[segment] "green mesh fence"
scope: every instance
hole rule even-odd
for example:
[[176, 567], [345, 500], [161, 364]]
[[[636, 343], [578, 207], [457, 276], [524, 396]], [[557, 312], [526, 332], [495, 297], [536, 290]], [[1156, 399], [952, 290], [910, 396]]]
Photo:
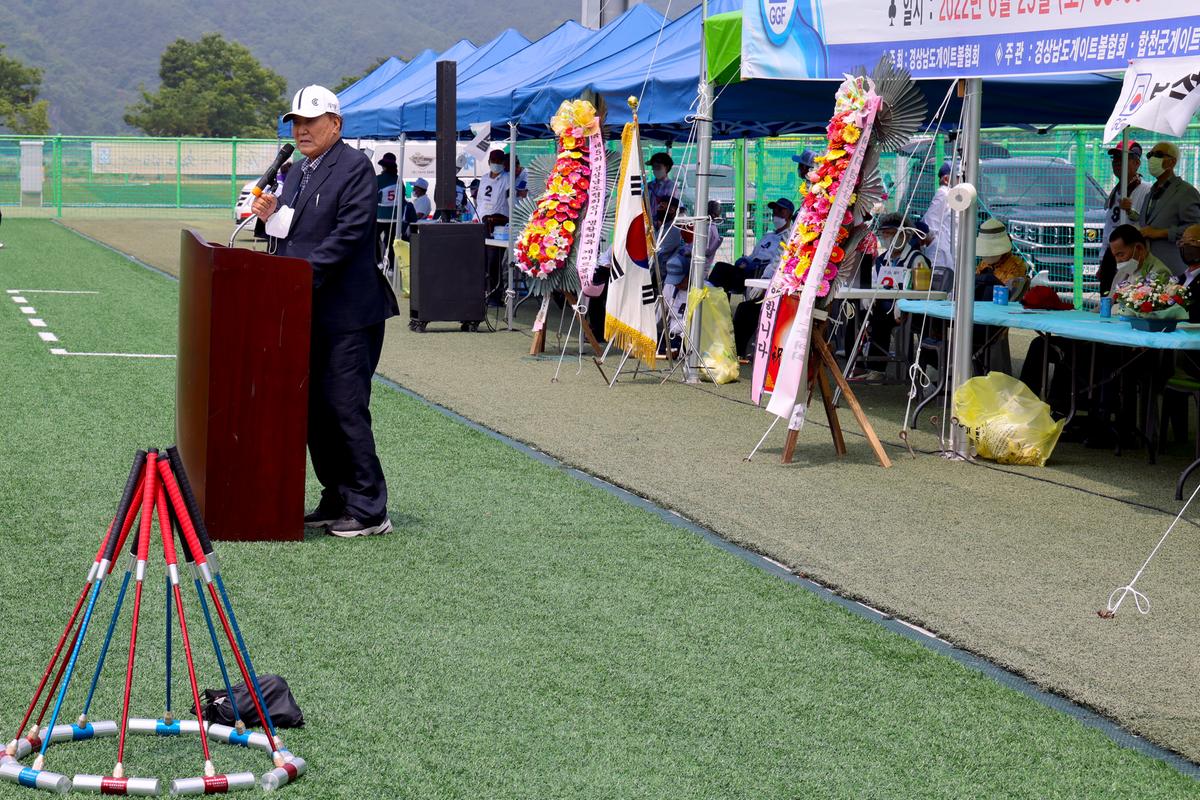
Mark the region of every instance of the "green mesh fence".
[[[257, 178], [273, 158], [280, 144], [274, 140], [173, 139], [142, 137], [0, 137], [0, 207], [11, 216], [232, 216], [244, 184]], [[1046, 130], [994, 129], [983, 132], [980, 172], [980, 221], [990, 214], [1005, 223], [1018, 251], [1059, 290], [1084, 295], [1095, 291], [1095, 272], [1103, 247], [1104, 199], [1116, 181], [1099, 127], [1059, 127]], [[821, 153], [825, 141], [820, 135], [782, 138], [713, 142], [708, 195], [720, 204], [721, 259], [732, 259], [750, 249], [771, 223], [767, 203], [781, 197], [797, 198], [798, 175], [793, 156], [808, 147]], [[885, 155], [880, 165], [889, 210], [906, 210], [917, 219], [925, 213], [936, 188], [938, 167], [953, 156], [956, 143], [951, 134], [915, 138], [901, 153]], [[695, 212], [696, 150], [694, 141], [662, 142], [643, 140], [644, 158], [662, 150], [670, 153], [676, 164], [674, 175], [690, 208]], [[1200, 186], [1200, 126], [1195, 126], [1176, 141], [1181, 150], [1180, 176]], [[518, 142], [517, 155], [525, 162], [555, 151], [552, 140]], [[1129, 135], [1147, 151], [1164, 136], [1132, 129]], [[615, 158], [618, 141], [608, 142]]]
[[231, 216], [244, 183], [256, 179], [272, 161], [280, 144], [274, 140], [165, 139], [144, 137], [22, 137], [0, 136], [0, 207], [12, 216], [80, 216], [129, 215], [131, 209], [148, 216]]

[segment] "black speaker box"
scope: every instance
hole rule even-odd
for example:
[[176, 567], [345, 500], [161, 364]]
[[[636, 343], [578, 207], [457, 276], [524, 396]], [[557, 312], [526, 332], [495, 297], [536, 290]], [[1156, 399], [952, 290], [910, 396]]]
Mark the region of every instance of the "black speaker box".
[[410, 226], [410, 255], [411, 259], [410, 294], [410, 327], [423, 330], [427, 323], [437, 321], [467, 322], [472, 329], [485, 319], [486, 311], [485, 225], [476, 223], [424, 222]]

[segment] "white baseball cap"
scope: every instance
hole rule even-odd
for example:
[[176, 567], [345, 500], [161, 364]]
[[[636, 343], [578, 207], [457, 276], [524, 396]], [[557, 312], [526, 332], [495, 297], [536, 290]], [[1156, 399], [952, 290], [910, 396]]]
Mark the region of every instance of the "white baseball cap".
[[326, 113], [331, 113], [340, 116], [340, 104], [336, 95], [329, 89], [319, 85], [309, 85], [298, 91], [293, 97], [291, 110], [282, 117], [285, 122], [290, 120], [294, 117], [300, 117], [308, 119], [319, 117]]

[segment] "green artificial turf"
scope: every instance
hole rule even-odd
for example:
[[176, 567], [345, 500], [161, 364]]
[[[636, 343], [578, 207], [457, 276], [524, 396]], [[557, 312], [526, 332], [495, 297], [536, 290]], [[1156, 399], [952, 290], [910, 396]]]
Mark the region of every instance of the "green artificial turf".
[[[1116, 746], [1098, 732], [708, 545], [699, 538], [378, 385], [372, 409], [398, 533], [358, 542], [314, 536], [299, 545], [217, 544], [227, 580], [259, 672], [279, 672], [290, 682], [309, 724], [285, 735], [290, 748], [310, 761], [311, 773], [285, 792], [296, 798], [599, 798], [1200, 797], [1200, 785], [1155, 760]], [[174, 352], [176, 285], [47, 222], [5, 223], [0, 263], [0, 729], [10, 737], [87, 571], [136, 447], [170, 443], [173, 425], [174, 362], [55, 357], [1, 290], [12, 288], [90, 289], [95, 296], [27, 296], [69, 351]], [[139, 717], [162, 713], [163, 571], [153, 558], [146, 591], [133, 707]], [[176, 778], [200, 773], [196, 742], [130, 740], [127, 773]], [[109, 770], [116, 744], [99, 741], [52, 749], [47, 767], [67, 772]], [[127, 610], [92, 718], [117, 716], [128, 631]], [[76, 716], [115, 592], [107, 587], [68, 702], [66, 720]], [[186, 588], [202, 684], [215, 687], [218, 678], [191, 586]], [[266, 757], [216, 745], [218, 769], [266, 768]], [[174, 686], [177, 709], [186, 710], [186, 682], [177, 648]], [[0, 799], [27, 791], [2, 783]]]

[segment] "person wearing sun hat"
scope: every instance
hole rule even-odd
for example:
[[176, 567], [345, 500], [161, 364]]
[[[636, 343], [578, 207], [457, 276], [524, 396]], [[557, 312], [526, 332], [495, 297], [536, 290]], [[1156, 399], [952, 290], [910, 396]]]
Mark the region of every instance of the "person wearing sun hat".
[[652, 216], [665, 207], [668, 201], [679, 196], [679, 189], [675, 181], [670, 178], [670, 172], [674, 165], [673, 159], [668, 152], [658, 152], [653, 154], [646, 164], [651, 167], [652, 178], [646, 185], [648, 207]]
[[1029, 269], [1027, 262], [1012, 250], [1012, 242], [1003, 223], [994, 218], [988, 218], [981, 226], [976, 238], [976, 253], [978, 260], [976, 274], [977, 300], [991, 300], [990, 288], [986, 290], [987, 296], [981, 297], [977, 295], [987, 286], [1004, 285], [1010, 288], [1010, 302], [1018, 301], [1027, 284]]

